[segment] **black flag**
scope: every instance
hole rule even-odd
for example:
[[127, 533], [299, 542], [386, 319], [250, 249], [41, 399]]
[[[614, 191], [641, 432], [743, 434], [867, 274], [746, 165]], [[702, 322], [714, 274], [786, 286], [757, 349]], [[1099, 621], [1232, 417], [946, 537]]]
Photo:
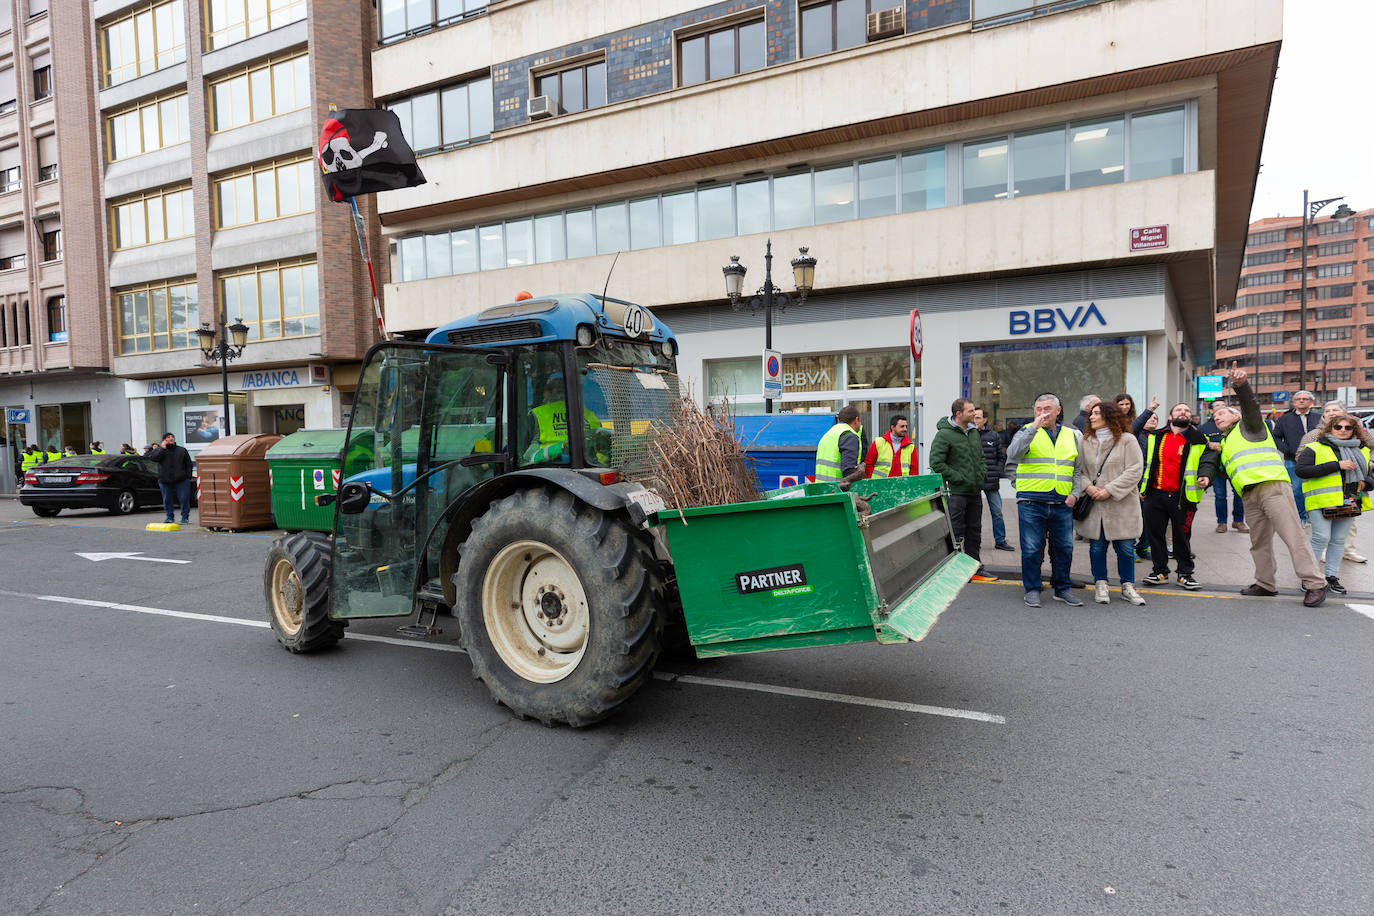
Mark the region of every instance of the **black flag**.
[[329, 199], [338, 202], [358, 195], [421, 185], [426, 181], [416, 162], [413, 151], [403, 135], [398, 117], [393, 111], [382, 109], [345, 109], [331, 113], [322, 130], [317, 159]]

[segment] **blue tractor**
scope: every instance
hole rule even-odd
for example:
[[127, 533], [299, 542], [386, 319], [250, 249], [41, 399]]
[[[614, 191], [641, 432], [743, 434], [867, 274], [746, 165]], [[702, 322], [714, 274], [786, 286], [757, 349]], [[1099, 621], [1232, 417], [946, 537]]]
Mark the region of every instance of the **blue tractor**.
[[342, 486], [316, 502], [335, 505], [333, 533], [301, 531], [273, 541], [264, 571], [267, 615], [279, 643], [296, 654], [337, 644], [352, 618], [416, 617], [402, 632], [422, 638], [433, 634], [438, 613], [451, 609], [475, 675], [513, 712], [551, 724], [585, 725], [609, 716], [647, 681], [666, 637], [689, 645], [701, 657], [869, 640], [892, 644], [922, 638], [977, 565], [955, 549], [938, 476], [865, 482], [865, 510], [833, 484], [813, 484], [736, 506], [663, 509], [647, 457], [658, 433], [675, 424], [683, 403], [675, 363], [678, 345], [670, 330], [643, 307], [602, 296], [579, 294], [520, 299], [445, 325], [422, 341], [386, 341], [368, 351], [342, 453]]

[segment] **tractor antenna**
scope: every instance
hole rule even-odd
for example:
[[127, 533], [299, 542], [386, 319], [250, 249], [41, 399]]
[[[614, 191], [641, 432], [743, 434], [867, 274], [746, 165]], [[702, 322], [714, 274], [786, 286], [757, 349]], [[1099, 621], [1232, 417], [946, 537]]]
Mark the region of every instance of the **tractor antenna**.
[[615, 257], [609, 270], [603, 290], [603, 294], [602, 298], [605, 299], [609, 286], [610, 279], [619, 257], [620, 251], [617, 251]]

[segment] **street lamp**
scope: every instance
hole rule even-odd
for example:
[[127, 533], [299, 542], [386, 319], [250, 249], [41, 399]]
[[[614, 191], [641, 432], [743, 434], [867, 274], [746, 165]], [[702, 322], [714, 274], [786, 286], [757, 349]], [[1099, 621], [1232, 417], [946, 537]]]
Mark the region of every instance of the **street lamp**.
[[[722, 269], [732, 309], [739, 311], [747, 308], [752, 312], [762, 308], [765, 316], [765, 349], [772, 349], [772, 318], [775, 305], [780, 311], [792, 304], [791, 297], [772, 283], [771, 276], [771, 238], [766, 241], [765, 264], [765, 280], [757, 295], [743, 299], [743, 282], [748, 269], [739, 263], [739, 255], [731, 255], [729, 264]], [[797, 305], [803, 303], [814, 285], [815, 267], [818, 259], [808, 255], [808, 248], [801, 246], [799, 256], [791, 260], [797, 296]], [[765, 399], [765, 413], [773, 413], [772, 399]]]
[[216, 331], [207, 323], [202, 323], [197, 330], [200, 347], [207, 360], [219, 360], [221, 366], [223, 402], [225, 414], [225, 424], [223, 435], [228, 435], [233, 426], [229, 395], [227, 368], [228, 362], [241, 356], [247, 342], [248, 327], [239, 317], [234, 324], [226, 326], [227, 316], [221, 315], [219, 322], [218, 343], [216, 339]]
[[[1306, 321], [1308, 227], [1319, 211], [1328, 205], [1344, 199], [1339, 197], [1309, 202], [1309, 192], [1305, 189], [1302, 216], [1302, 229], [1300, 305], [1300, 351], [1299, 390], [1306, 390], [1307, 384], [1306, 372], [1307, 352]], [[1347, 226], [1355, 216], [1354, 212], [1346, 203], [1341, 203], [1331, 218], [1343, 226]]]

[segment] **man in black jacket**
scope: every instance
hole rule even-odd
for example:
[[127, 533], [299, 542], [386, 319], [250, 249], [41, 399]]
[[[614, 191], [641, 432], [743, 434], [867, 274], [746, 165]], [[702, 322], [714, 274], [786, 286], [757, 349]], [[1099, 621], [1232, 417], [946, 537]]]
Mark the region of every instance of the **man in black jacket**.
[[158, 478], [166, 516], [165, 523], [173, 523], [175, 506], [180, 505], [181, 515], [180, 522], [185, 525], [189, 520], [190, 489], [193, 466], [190, 454], [185, 448], [178, 445], [174, 434], [166, 432], [159, 445], [150, 450], [147, 457], [159, 464]]
[[975, 408], [974, 421], [979, 431], [980, 442], [987, 471], [987, 478], [983, 485], [983, 489], [990, 513], [996, 550], [1015, 551], [1006, 539], [1006, 530], [1000, 491], [1000, 481], [1005, 474], [1006, 448], [1001, 435], [990, 427], [983, 408]]
[[1302, 439], [1321, 423], [1321, 414], [1313, 410], [1314, 398], [1310, 392], [1303, 390], [1292, 395], [1292, 407], [1278, 418], [1274, 424], [1273, 437], [1283, 457], [1285, 467], [1289, 475], [1301, 522], [1306, 525], [1308, 521], [1301, 490], [1301, 484], [1295, 469], [1296, 452], [1302, 447]]

